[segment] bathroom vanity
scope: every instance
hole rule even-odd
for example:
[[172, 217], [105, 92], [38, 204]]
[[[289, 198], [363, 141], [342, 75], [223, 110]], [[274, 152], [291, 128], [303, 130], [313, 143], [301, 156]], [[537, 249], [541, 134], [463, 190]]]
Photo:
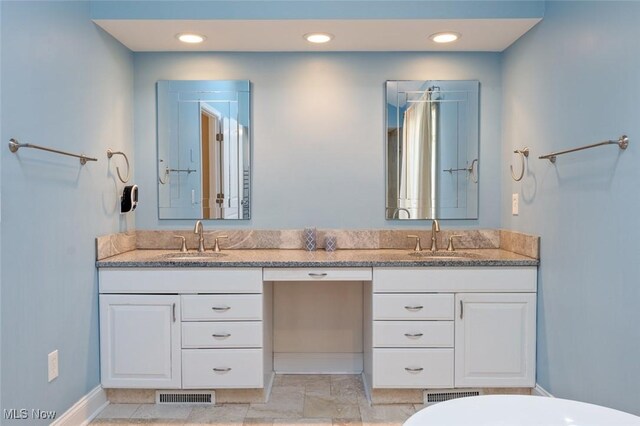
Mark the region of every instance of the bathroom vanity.
[[[274, 373], [362, 373], [369, 393], [378, 389], [434, 389], [535, 386], [535, 337], [537, 260], [502, 250], [470, 250], [468, 256], [433, 258], [410, 257], [407, 250], [344, 250], [332, 254], [294, 250], [229, 250], [224, 256], [193, 260], [170, 260], [164, 250], [136, 250], [97, 262], [99, 271], [102, 386], [108, 388], [183, 389], [269, 389]], [[327, 313], [323, 316], [322, 298], [308, 299], [305, 307], [289, 295], [306, 286], [337, 293], [338, 310], [326, 304]], [[346, 310], [340, 299], [349, 300]]]

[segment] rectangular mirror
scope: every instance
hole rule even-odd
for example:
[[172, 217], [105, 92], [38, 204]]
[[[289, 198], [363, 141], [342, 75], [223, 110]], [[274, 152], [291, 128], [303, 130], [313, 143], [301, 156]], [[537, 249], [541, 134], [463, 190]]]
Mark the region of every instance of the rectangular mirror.
[[250, 105], [250, 84], [249, 80], [207, 81], [157, 81], [158, 176], [159, 219], [250, 219], [251, 168]]
[[479, 110], [479, 81], [455, 81], [430, 80], [426, 81], [386, 81], [386, 219], [478, 219], [478, 157], [479, 145], [478, 130]]

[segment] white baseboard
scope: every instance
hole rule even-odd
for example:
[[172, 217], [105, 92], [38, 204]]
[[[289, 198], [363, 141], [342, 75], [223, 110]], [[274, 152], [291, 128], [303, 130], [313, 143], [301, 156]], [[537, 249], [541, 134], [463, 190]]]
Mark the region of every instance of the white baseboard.
[[536, 386], [534, 387], [532, 391], [532, 395], [539, 396], [548, 397], [553, 398], [554, 396], [546, 390], [543, 387], [536, 383]]
[[98, 386], [78, 401], [61, 416], [51, 423], [51, 426], [87, 426], [109, 403], [106, 394], [102, 386]]
[[277, 374], [360, 374], [363, 370], [363, 353], [276, 353], [274, 355], [274, 369]]

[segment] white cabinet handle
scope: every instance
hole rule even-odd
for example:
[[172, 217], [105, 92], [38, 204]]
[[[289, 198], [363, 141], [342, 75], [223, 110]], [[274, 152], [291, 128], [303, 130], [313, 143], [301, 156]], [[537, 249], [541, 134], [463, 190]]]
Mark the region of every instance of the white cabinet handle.
[[212, 310], [220, 312], [224, 312], [230, 310], [231, 308], [227, 306], [223, 307], [212, 307]]
[[321, 278], [327, 276], [327, 273], [308, 273], [309, 276], [315, 278]]
[[417, 311], [423, 309], [423, 306], [417, 305], [415, 306], [405, 306], [405, 310], [406, 309], [410, 311]]
[[415, 368], [405, 367], [405, 370], [409, 372], [419, 372], [425, 370], [421, 367]]
[[404, 335], [409, 338], [415, 338], [422, 337], [423, 335], [423, 333], [405, 333]]
[[212, 334], [212, 337], [217, 338], [227, 338], [231, 336], [231, 334], [229, 333], [226, 333], [222, 334]]
[[227, 372], [231, 371], [231, 368], [227, 367], [225, 368], [213, 368], [213, 371], [216, 372]]

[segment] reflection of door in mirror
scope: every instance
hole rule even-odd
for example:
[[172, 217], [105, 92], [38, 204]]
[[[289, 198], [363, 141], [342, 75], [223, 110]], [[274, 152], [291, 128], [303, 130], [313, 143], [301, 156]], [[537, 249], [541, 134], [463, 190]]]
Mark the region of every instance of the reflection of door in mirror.
[[[215, 113], [206, 107], [206, 104], [201, 104], [201, 129], [202, 133], [201, 137], [203, 165], [202, 166], [202, 198], [203, 212], [202, 217], [205, 219], [220, 218], [222, 214], [218, 211], [220, 208], [218, 202], [219, 186], [221, 171], [219, 171], [220, 155], [220, 148], [217, 140], [221, 134], [219, 125], [220, 121], [220, 117], [215, 115]], [[217, 202], [212, 204], [212, 198]]]
[[[203, 219], [237, 219], [239, 210], [238, 203], [237, 159], [238, 155], [237, 144], [231, 142], [234, 138], [228, 135], [233, 132], [228, 125], [225, 130], [223, 115], [219, 109], [227, 110], [231, 107], [228, 103], [214, 103], [200, 102], [201, 121], [202, 169], [202, 191]], [[236, 120], [225, 120], [232, 127]]]

